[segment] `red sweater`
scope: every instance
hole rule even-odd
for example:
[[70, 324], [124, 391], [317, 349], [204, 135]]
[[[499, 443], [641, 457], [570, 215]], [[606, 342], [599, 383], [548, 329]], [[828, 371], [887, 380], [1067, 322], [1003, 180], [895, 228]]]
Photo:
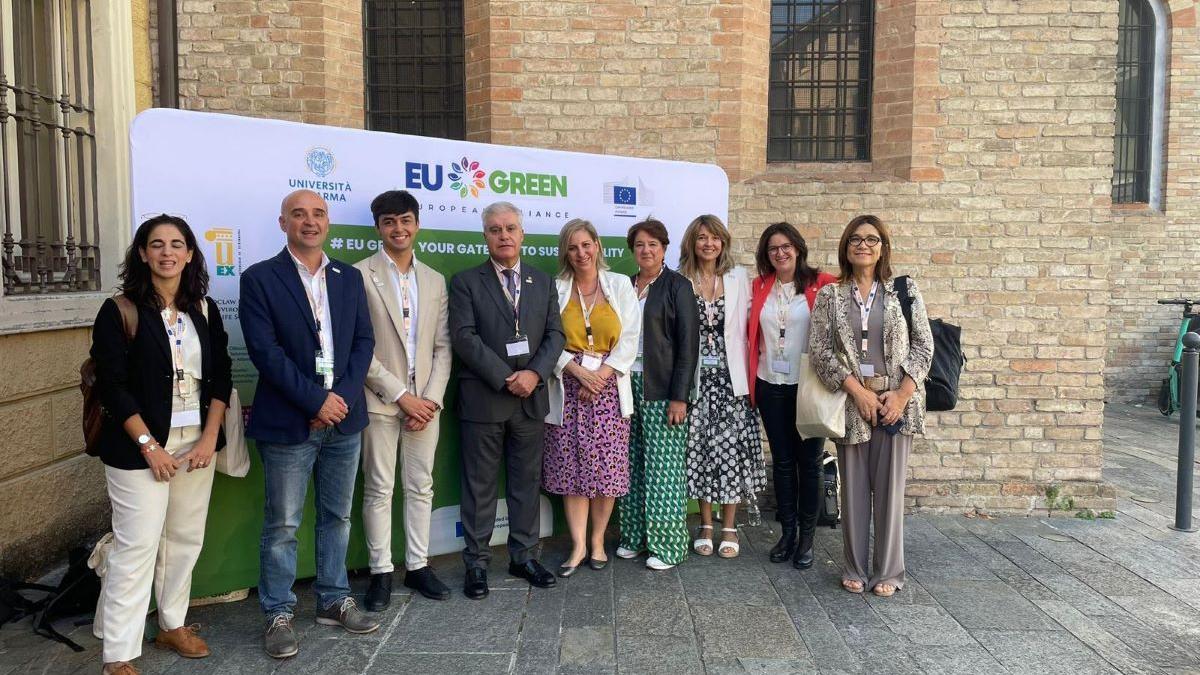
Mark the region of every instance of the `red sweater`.
[[[762, 308], [776, 281], [775, 274], [757, 277], [752, 283], [752, 294], [748, 325], [748, 355], [747, 374], [750, 381], [749, 393], [751, 406], [755, 406], [755, 386], [753, 381], [757, 372], [760, 349], [760, 316]], [[809, 285], [804, 292], [810, 311], [814, 308], [816, 296], [821, 287], [836, 282], [836, 277], [827, 273], [819, 272], [815, 283]]]

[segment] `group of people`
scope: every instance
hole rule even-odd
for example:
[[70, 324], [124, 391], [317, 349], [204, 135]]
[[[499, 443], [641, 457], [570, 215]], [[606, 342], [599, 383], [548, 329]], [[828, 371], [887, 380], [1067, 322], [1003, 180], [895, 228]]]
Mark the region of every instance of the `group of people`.
[[[556, 277], [522, 263], [523, 214], [509, 202], [494, 202], [481, 212], [488, 259], [450, 280], [415, 258], [421, 206], [405, 191], [386, 191], [370, 203], [382, 250], [352, 267], [323, 254], [329, 226], [327, 206], [318, 194], [301, 189], [284, 198], [278, 222], [288, 244], [277, 254], [242, 273], [239, 316], [247, 351], [259, 377], [246, 435], [256, 440], [266, 480], [258, 589], [268, 655], [283, 659], [299, 652], [294, 620], [298, 529], [311, 479], [316, 505], [316, 622], [358, 633], [375, 631], [392, 594], [392, 502], [398, 469], [404, 496], [404, 585], [431, 599], [447, 599], [451, 592], [428, 565], [434, 458], [452, 356], [457, 357], [461, 463], [461, 519], [466, 597], [485, 598], [502, 459], [511, 574], [541, 588], [556, 586], [556, 574], [537, 561], [542, 491], [561, 495], [572, 545], [557, 577], [608, 565], [605, 533], [616, 508], [621, 536], [614, 554], [661, 571], [682, 563], [689, 553], [732, 558], [739, 554], [736, 508], [767, 485], [759, 420], [770, 444], [781, 536], [769, 559], [810, 568], [821, 494], [823, 438], [802, 438], [795, 429], [797, 388], [806, 373], [847, 394], [845, 435], [835, 440], [843, 481], [844, 589], [890, 597], [904, 582], [902, 517], [905, 468], [913, 434], [923, 433], [923, 381], [931, 363], [932, 341], [920, 293], [910, 281], [911, 327], [892, 283], [889, 229], [874, 215], [852, 219], [839, 240], [837, 277], [814, 268], [803, 236], [790, 223], [771, 224], [757, 242], [755, 279], [733, 263], [729, 229], [714, 215], [698, 216], [683, 233], [677, 271], [664, 264], [670, 242], [666, 225], [651, 218], [630, 227], [626, 241], [639, 269], [631, 278], [608, 270], [597, 229], [587, 220], [573, 219], [561, 229]], [[124, 261], [118, 295], [104, 303], [94, 323], [92, 353], [105, 420], [100, 452], [112, 506], [113, 541], [98, 609], [105, 673], [134, 674], [152, 588], [158, 605], [157, 644], [187, 657], [206, 657], [209, 647], [185, 621], [193, 567], [202, 547], [215, 455], [224, 445], [222, 426], [232, 390], [228, 341], [194, 234], [183, 219], [162, 214], [140, 224]], [[350, 593], [346, 565], [354, 487], [360, 466], [370, 577], [362, 611]], [[693, 537], [687, 530], [688, 498], [699, 501], [700, 523]], [[874, 522], [874, 561], [867, 557]]]

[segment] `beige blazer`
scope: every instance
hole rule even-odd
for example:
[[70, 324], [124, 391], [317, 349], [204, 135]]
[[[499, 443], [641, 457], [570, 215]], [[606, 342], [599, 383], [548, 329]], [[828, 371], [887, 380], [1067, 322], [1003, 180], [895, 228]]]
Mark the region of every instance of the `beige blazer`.
[[[357, 263], [355, 267], [362, 273], [369, 312], [375, 335], [375, 350], [367, 375], [365, 387], [368, 413], [396, 415], [401, 412], [395, 400], [406, 387], [409, 359], [403, 327], [403, 320], [386, 252], [381, 251]], [[451, 367], [451, 352], [448, 323], [448, 297], [445, 280], [441, 274], [414, 258], [418, 286], [417, 339], [415, 370], [416, 395], [430, 400], [442, 407]]]

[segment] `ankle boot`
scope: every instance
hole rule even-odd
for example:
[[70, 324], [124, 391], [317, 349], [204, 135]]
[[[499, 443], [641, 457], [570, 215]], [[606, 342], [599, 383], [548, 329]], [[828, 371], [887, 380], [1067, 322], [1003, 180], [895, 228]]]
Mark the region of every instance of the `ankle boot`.
[[769, 558], [772, 563], [779, 563], [784, 562], [791, 558], [795, 550], [797, 543], [797, 531], [795, 526], [784, 526], [781, 537], [779, 540], [769, 552]]
[[795, 555], [793, 561], [793, 567], [797, 569], [808, 569], [812, 567], [814, 563], [814, 538], [812, 533], [807, 534], [802, 534], [799, 538], [799, 542], [795, 550]]

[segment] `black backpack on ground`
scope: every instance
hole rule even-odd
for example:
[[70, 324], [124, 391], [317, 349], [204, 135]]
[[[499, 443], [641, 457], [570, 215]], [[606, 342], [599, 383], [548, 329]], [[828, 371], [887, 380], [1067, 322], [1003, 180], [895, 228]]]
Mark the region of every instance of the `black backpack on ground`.
[[[59, 583], [55, 586], [28, 583], [0, 578], [0, 624], [18, 621], [27, 616], [32, 616], [34, 633], [64, 644], [79, 653], [85, 649], [53, 628], [54, 622], [62, 618], [93, 615], [100, 593], [100, 577], [87, 565], [91, 547], [77, 546], [70, 550], [67, 570]], [[40, 593], [45, 596], [37, 600], [30, 600], [18, 592], [27, 591]], [[75, 624], [90, 623], [89, 618]]]
[[817, 524], [821, 526], [836, 527], [840, 519], [839, 482], [837, 458], [824, 451], [821, 458], [822, 470], [822, 495]]
[[[961, 327], [939, 319], [930, 319], [929, 323], [933, 339], [934, 347], [931, 367], [925, 381], [926, 399], [926, 409], [930, 411], [948, 411], [954, 409], [959, 395], [959, 379], [966, 360], [961, 345]], [[911, 330], [913, 300], [908, 291], [908, 276], [898, 276], [894, 281], [905, 319]]]

